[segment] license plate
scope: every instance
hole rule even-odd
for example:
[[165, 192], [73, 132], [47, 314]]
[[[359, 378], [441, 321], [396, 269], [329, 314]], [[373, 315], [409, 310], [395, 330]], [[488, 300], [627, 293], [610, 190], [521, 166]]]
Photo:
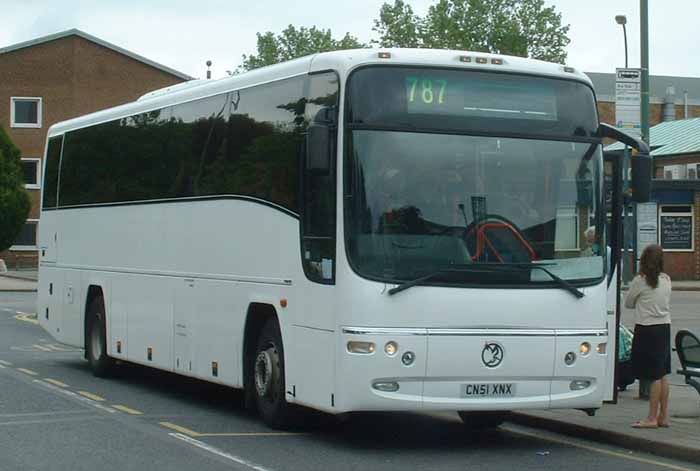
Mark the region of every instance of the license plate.
[[462, 397], [510, 397], [515, 395], [516, 385], [513, 383], [471, 383], [461, 385], [461, 393]]

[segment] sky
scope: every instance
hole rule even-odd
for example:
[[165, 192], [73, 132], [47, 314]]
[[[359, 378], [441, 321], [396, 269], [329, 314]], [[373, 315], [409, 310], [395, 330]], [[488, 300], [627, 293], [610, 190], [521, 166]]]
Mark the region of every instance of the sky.
[[[0, 10], [4, 14], [0, 31], [0, 48], [73, 28], [78, 29], [154, 61], [199, 79], [206, 75], [206, 60], [212, 60], [212, 77], [219, 78], [241, 65], [243, 54], [256, 54], [256, 33], [270, 31], [278, 34], [288, 25], [329, 28], [338, 39], [348, 32], [365, 43], [377, 37], [372, 28], [381, 6], [386, 0], [329, 1], [325, 0], [257, 0], [253, 1], [229, 0], [59, 0], [0, 0]], [[613, 72], [615, 68], [624, 66], [624, 43], [622, 27], [615, 23], [615, 15], [623, 14], [627, 16], [629, 67], [638, 67], [640, 63], [639, 0], [545, 0], [546, 5], [555, 7], [562, 15], [562, 24], [570, 24], [567, 64], [588, 72]], [[651, 75], [670, 75], [700, 77], [700, 39], [697, 32], [697, 22], [700, 17], [700, 0], [649, 0], [650, 70]], [[406, 0], [418, 15], [423, 16], [436, 0]]]

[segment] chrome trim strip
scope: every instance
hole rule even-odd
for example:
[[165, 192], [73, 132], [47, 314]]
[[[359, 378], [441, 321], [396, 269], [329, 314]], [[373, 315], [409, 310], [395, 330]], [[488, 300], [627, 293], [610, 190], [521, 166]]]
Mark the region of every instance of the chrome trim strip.
[[366, 327], [342, 327], [342, 334], [361, 335], [394, 335], [433, 336], [475, 336], [498, 337], [558, 337], [581, 336], [607, 336], [608, 332], [604, 329], [565, 329], [561, 330], [551, 329], [490, 329], [478, 328], [480, 329], [466, 328], [462, 329], [456, 328], [449, 329], [437, 328], [388, 328]]
[[565, 330], [558, 330], [556, 334], [558, 337], [567, 336], [608, 336], [608, 331], [605, 329], [569, 329]]
[[501, 336], [511, 336], [544, 337], [555, 337], [555, 330], [551, 329], [499, 329], [428, 329], [428, 336], [488, 336], [492, 337]]
[[342, 327], [342, 334], [361, 335], [406, 335], [423, 336], [427, 335], [427, 329], [413, 328], [386, 328], [364, 327]]

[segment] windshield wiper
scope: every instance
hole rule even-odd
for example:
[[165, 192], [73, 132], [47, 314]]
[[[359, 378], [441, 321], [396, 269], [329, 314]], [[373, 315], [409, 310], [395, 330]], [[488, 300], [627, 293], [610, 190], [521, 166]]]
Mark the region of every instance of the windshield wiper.
[[448, 273], [454, 273], [477, 272], [482, 271], [486, 272], [503, 271], [524, 271], [530, 269], [537, 269], [541, 270], [551, 277], [553, 281], [579, 299], [583, 297], [584, 293], [567, 281], [554, 274], [545, 267], [553, 264], [513, 263], [496, 263], [492, 264], [485, 264], [463, 265], [448, 267], [435, 271], [421, 277], [403, 283], [389, 290], [388, 294], [393, 295], [429, 280], [441, 274]]

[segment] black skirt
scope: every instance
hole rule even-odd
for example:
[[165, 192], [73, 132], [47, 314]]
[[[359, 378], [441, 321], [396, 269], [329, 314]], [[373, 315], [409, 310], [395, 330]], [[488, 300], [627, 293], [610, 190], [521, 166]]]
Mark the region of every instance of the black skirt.
[[666, 375], [671, 373], [671, 365], [670, 324], [647, 325], [635, 325], [631, 359], [635, 376], [637, 379], [657, 380], [662, 378]]

